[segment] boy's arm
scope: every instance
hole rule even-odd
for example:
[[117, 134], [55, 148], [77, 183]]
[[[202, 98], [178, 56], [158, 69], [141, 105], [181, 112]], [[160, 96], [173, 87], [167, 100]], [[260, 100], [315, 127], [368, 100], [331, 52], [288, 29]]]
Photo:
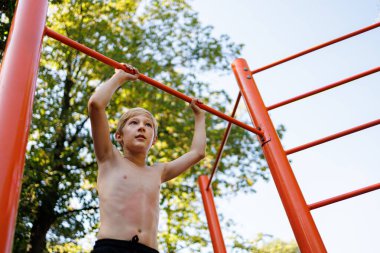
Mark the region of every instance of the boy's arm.
[[111, 157], [113, 153], [113, 147], [112, 143], [110, 139], [110, 132], [109, 128], [108, 121], [105, 110], [107, 106], [110, 101], [113, 94], [122, 84], [129, 80], [136, 80], [138, 77], [138, 71], [136, 75], [132, 75], [123, 71], [124, 70], [117, 69], [112, 77], [107, 81], [98, 87], [94, 93], [89, 100], [88, 104], [88, 108], [91, 124], [92, 138], [93, 138], [95, 154], [98, 162], [102, 162], [105, 161]]
[[194, 113], [195, 123], [194, 135], [193, 138], [190, 151], [178, 158], [170, 162], [165, 164], [162, 176], [162, 182], [168, 181], [176, 177], [195, 164], [205, 157], [206, 138], [205, 121], [205, 112], [196, 105], [196, 102], [200, 102], [197, 100], [193, 100], [190, 106]]

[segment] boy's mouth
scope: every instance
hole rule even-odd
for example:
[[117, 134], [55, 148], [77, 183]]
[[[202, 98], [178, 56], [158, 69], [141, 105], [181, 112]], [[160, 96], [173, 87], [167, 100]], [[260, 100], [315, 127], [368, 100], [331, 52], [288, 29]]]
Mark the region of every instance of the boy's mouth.
[[146, 139], [147, 138], [143, 135], [137, 135], [135, 138], [139, 139], [140, 138]]

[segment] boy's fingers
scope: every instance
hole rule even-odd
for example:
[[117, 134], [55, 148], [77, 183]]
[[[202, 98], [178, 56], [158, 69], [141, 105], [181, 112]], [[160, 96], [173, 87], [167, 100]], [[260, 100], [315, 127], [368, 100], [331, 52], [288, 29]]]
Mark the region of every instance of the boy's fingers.
[[196, 105], [197, 99], [196, 98], [192, 98], [191, 102], [190, 103], [191, 107], [192, 106]]
[[132, 72], [131, 74], [139, 76], [138, 75], [140, 74], [138, 70], [136, 68], [129, 64], [124, 63], [120, 63], [123, 65], [128, 69], [132, 71]]
[[196, 105], [199, 104], [203, 104], [201, 100], [197, 98], [193, 98], [191, 102], [191, 103]]
[[133, 67], [131, 65], [123, 63], [123, 66], [130, 70], [133, 70]]
[[137, 70], [139, 69], [133, 68], [134, 69], [136, 78], [138, 78], [140, 74], [141, 73]]
[[202, 111], [202, 109], [198, 106], [202, 104], [204, 104], [197, 98], [193, 98], [190, 103], [190, 106], [192, 110], [196, 113], [198, 113]]

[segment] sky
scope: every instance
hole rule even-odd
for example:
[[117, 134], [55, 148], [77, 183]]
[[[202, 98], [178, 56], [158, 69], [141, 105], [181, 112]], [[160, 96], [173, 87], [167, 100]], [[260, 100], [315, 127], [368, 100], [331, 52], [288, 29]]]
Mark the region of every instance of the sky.
[[[309, 48], [352, 32], [380, 21], [380, 0], [363, 0], [359, 1], [335, 0], [304, 1], [300, 0], [275, 1], [241, 0], [235, 1], [221, 0], [194, 0], [192, 4], [203, 24], [214, 26], [214, 35], [228, 34], [234, 42], [246, 44], [241, 56], [246, 59], [251, 69], [255, 69]], [[380, 125], [288, 156], [291, 161], [292, 168], [306, 200], [309, 204], [380, 182]], [[270, 114], [275, 125], [284, 124], [287, 130], [282, 141], [285, 150], [380, 118], [380, 73], [376, 73], [328, 91], [271, 111]], [[364, 34], [360, 35], [257, 74], [254, 77], [266, 105], [270, 105], [376, 67], [380, 65], [380, 27]], [[378, 252], [378, 241], [380, 237], [380, 189], [363, 195], [313, 210], [312, 215], [327, 249], [331, 253]], [[264, 233], [283, 240], [292, 240], [294, 236], [272, 179], [269, 183], [259, 182], [255, 185], [256, 194], [241, 194], [228, 200], [216, 199], [217, 211], [227, 218], [231, 218], [236, 222], [238, 232], [248, 238], [255, 238], [258, 233]], [[220, 76], [214, 73], [198, 73], [201, 78], [211, 83], [213, 88], [226, 90], [232, 98], [236, 98], [238, 92], [236, 80], [231, 72], [228, 76]], [[240, 103], [238, 118], [247, 117], [244, 102]]]

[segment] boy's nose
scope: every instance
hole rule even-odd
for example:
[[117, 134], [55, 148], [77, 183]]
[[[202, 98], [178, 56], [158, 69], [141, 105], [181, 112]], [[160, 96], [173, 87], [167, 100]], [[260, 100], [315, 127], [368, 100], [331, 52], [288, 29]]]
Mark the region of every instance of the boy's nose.
[[145, 125], [144, 124], [140, 124], [139, 129], [138, 128], [139, 132], [141, 130], [145, 131]]

